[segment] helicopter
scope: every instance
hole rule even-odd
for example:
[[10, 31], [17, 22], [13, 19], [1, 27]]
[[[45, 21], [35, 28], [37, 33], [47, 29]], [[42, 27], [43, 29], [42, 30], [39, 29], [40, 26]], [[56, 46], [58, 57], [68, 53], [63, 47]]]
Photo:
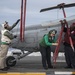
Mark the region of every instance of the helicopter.
[[[67, 17], [66, 16], [64, 12], [64, 11], [63, 9], [64, 16], [65, 17], [63, 18], [59, 20], [51, 21], [45, 23], [34, 25], [27, 26], [26, 25], [25, 30], [22, 31], [26, 33], [23, 33], [24, 38], [26, 39], [22, 41], [20, 39], [20, 29], [18, 28], [19, 29], [14, 29], [11, 31], [15, 34], [17, 31], [17, 38], [12, 41], [11, 46], [11, 47], [16, 49], [20, 49], [20, 56], [19, 54], [16, 58], [14, 55], [14, 54], [18, 54], [18, 52], [14, 53], [14, 49], [11, 53], [13, 53], [12, 57], [11, 54], [8, 55], [6, 60], [7, 66], [12, 66], [16, 65], [17, 60], [18, 60], [25, 57], [30, 54], [34, 52], [39, 52], [40, 48], [39, 50], [39, 42], [43, 36], [43, 35], [48, 33], [51, 29], [56, 29], [57, 31], [56, 38], [58, 38], [60, 32], [61, 24], [60, 20], [65, 20], [63, 19], [65, 18], [67, 21], [69, 25], [70, 25], [75, 22], [75, 16]], [[65, 8], [74, 7], [75, 5], [75, 3], [68, 4], [62, 3], [60, 4], [59, 4], [56, 6], [43, 9], [40, 10], [40, 12], [42, 12], [54, 9], [60, 9], [63, 8], [61, 9]], [[60, 50], [60, 52], [64, 52], [63, 46], [61, 43], [60, 48], [59, 52]], [[52, 52], [56, 51], [55, 50], [55, 47], [54, 46], [50, 47], [52, 48]]]

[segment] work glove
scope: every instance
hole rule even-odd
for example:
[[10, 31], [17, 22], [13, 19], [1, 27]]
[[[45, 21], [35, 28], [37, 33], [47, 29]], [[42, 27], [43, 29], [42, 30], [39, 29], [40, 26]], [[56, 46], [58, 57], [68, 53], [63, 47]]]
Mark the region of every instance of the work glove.
[[14, 35], [14, 38], [18, 37], [16, 36], [18, 35]]

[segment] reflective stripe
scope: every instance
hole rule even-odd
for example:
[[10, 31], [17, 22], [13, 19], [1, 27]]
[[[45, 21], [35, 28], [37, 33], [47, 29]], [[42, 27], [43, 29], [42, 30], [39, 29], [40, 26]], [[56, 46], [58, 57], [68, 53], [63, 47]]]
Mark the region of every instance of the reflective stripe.
[[0, 42], [2, 43], [0, 44], [9, 45], [9, 43], [4, 42]]
[[[6, 30], [2, 30], [1, 33], [2, 34], [1, 41], [2, 42], [10, 43], [11, 41], [11, 39], [10, 39], [6, 36], [4, 34], [6, 31], [10, 33], [10, 31], [9, 31], [5, 29]], [[9, 42], [6, 42], [7, 41]]]

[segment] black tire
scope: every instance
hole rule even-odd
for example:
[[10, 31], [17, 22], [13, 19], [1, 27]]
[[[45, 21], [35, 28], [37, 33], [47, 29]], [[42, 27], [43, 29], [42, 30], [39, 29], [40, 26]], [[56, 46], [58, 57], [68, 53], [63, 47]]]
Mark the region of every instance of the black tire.
[[15, 59], [13, 56], [10, 56], [6, 58], [6, 65], [10, 67], [12, 67], [16, 65], [16, 60], [12, 62], [11, 61]]

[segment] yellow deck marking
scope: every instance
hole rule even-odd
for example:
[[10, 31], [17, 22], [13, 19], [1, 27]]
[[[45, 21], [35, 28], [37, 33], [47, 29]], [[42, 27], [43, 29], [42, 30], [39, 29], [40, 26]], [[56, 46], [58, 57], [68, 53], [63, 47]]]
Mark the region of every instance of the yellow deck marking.
[[72, 72], [72, 75], [74, 74], [75, 75], [75, 72]]
[[6, 73], [4, 74], [5, 73], [0, 73], [0, 75], [6, 75]]
[[14, 72], [10, 73], [0, 73], [0, 75], [46, 75], [46, 73], [42, 73], [40, 72], [41, 73], [37, 72], [25, 73], [19, 73]]
[[24, 75], [46, 75], [46, 73], [24, 73], [26, 74], [21, 74]]

